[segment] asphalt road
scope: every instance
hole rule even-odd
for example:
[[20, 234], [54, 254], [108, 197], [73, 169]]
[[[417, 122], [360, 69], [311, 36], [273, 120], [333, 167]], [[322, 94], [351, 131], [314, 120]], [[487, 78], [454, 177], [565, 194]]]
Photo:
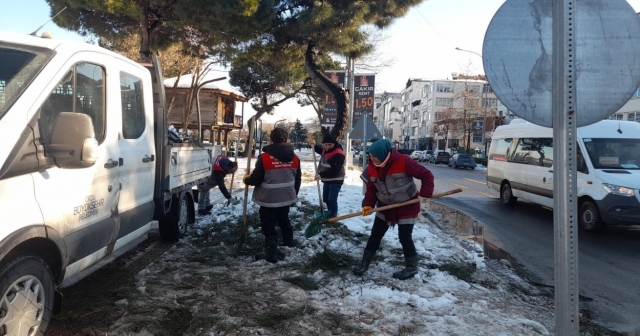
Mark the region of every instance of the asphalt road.
[[[466, 213], [482, 224], [484, 228], [484, 239], [509, 253], [526, 272], [531, 281], [550, 286], [554, 286], [554, 249], [553, 210], [520, 199], [513, 207], [504, 206], [498, 197], [498, 192], [488, 188], [485, 182], [486, 171], [457, 170], [441, 165], [426, 165], [436, 177], [436, 193], [456, 188], [464, 189], [462, 193], [443, 198], [437, 201]], [[631, 227], [608, 227], [604, 232], [596, 234], [580, 230], [578, 237], [579, 257], [579, 293], [584, 306], [592, 312], [594, 320], [607, 327], [617, 331], [640, 335], [640, 226]]]

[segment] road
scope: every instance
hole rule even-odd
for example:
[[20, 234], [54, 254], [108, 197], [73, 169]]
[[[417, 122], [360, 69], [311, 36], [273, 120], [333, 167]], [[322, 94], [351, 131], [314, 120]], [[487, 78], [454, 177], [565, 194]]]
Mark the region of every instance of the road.
[[[498, 197], [498, 193], [487, 187], [485, 181], [486, 171], [456, 170], [445, 166], [429, 164], [425, 166], [432, 171], [436, 178], [436, 193], [456, 188], [463, 188], [463, 193], [440, 199], [440, 202], [468, 214], [484, 226], [484, 239], [509, 253], [526, 272], [531, 281], [550, 286], [554, 286], [554, 250], [553, 211], [538, 205], [520, 200], [512, 207], [504, 206]], [[632, 227], [608, 227], [604, 232], [597, 234], [581, 231], [578, 236], [579, 258], [579, 291], [584, 307], [590, 310], [595, 321], [614, 330], [640, 335], [640, 226]]]

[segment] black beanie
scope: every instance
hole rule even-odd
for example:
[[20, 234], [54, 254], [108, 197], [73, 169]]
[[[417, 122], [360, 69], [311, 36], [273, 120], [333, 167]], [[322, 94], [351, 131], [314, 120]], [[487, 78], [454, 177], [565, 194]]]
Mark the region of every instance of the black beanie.
[[323, 143], [336, 143], [335, 138], [330, 134], [325, 134], [323, 138]]
[[270, 132], [270, 139], [272, 143], [286, 143], [288, 138], [288, 132], [285, 130], [281, 128], [276, 128]]

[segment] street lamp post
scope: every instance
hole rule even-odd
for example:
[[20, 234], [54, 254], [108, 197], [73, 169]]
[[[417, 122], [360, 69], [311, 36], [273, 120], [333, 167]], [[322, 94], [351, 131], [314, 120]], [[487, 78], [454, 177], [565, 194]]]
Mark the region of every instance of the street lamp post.
[[[482, 136], [483, 156], [487, 157], [486, 156], [487, 145], [486, 138], [486, 130], [487, 112], [488, 98], [489, 84], [487, 79], [487, 83], [483, 86], [483, 90], [485, 91], [484, 112], [482, 130]], [[482, 59], [482, 55], [476, 52], [470, 50], [462, 49], [456, 46], [455, 50], [467, 52], [472, 53], [478, 56]], [[485, 77], [486, 79], [486, 74]]]
[[276, 128], [278, 123], [288, 120], [286, 119], [282, 119], [277, 121], [274, 123], [274, 128]]

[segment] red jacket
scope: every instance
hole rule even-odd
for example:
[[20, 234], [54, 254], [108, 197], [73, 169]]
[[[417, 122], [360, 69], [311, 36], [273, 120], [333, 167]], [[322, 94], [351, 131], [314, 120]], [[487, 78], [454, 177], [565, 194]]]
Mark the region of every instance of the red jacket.
[[[397, 160], [405, 160], [405, 170], [406, 174], [414, 178], [421, 180], [421, 188], [418, 194], [415, 198], [419, 197], [431, 198], [434, 188], [434, 175], [426, 168], [410, 158], [409, 156], [399, 153], [396, 149], [392, 149], [390, 158], [385, 167], [377, 168], [369, 161], [369, 167], [377, 170], [378, 176], [383, 181], [392, 163]], [[414, 218], [418, 216], [420, 211], [420, 203], [416, 203], [401, 207], [384, 211], [382, 213], [388, 222], [396, 223], [399, 219], [408, 218]], [[368, 181], [366, 185], [366, 189], [363, 206], [379, 207], [388, 205], [379, 201], [376, 196], [377, 188], [373, 182]]]

